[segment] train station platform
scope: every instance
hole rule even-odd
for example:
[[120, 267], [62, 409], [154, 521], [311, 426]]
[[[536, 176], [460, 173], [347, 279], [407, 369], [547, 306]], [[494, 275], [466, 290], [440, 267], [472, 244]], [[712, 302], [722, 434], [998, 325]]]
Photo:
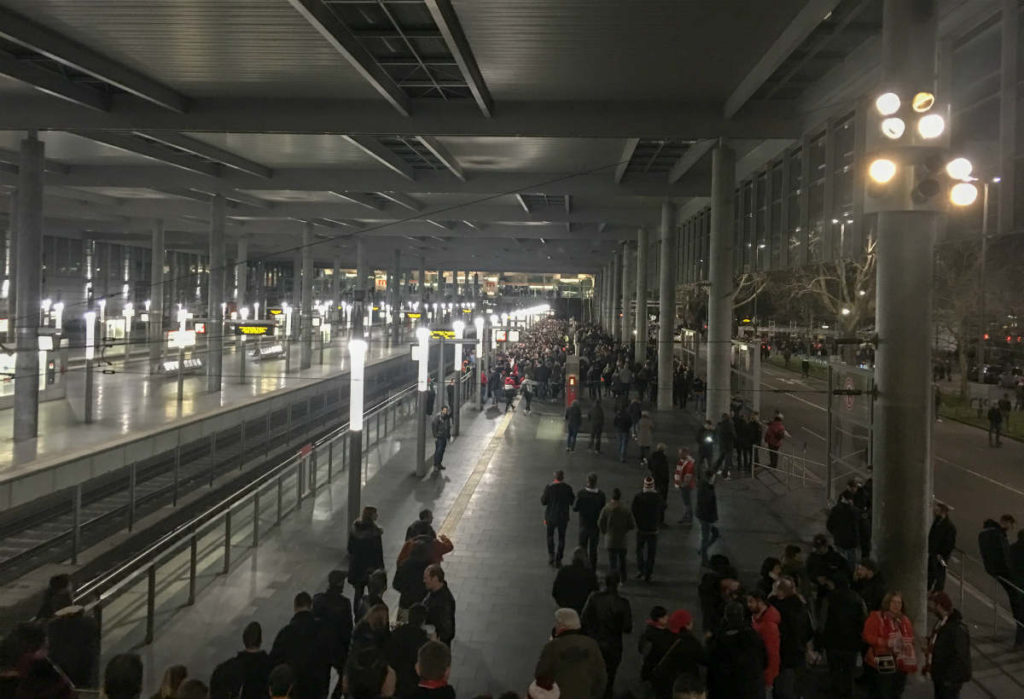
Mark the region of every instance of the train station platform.
[[[67, 398], [39, 404], [39, 437], [17, 444], [12, 438], [13, 409], [0, 412], [0, 480], [16, 477], [120, 440], [164, 427], [177, 421], [197, 418], [249, 402], [261, 400], [280, 390], [311, 384], [344, 373], [348, 364], [347, 346], [342, 340], [324, 348], [322, 364], [319, 349], [314, 347], [312, 367], [299, 370], [299, 344], [293, 343], [290, 372], [285, 373], [285, 358], [257, 361], [247, 358], [244, 382], [240, 372], [239, 357], [233, 347], [224, 352], [222, 390], [218, 393], [207, 392], [205, 372], [184, 375], [183, 403], [178, 405], [176, 375], [153, 375], [148, 372], [148, 359], [133, 359], [107, 367], [97, 366], [95, 373], [93, 420], [89, 425], [84, 422], [85, 374], [81, 367], [73, 369], [63, 378], [67, 383]], [[392, 347], [383, 339], [373, 339], [366, 363], [371, 364], [408, 352], [408, 343]]]
[[[620, 463], [607, 437], [602, 455], [590, 453], [583, 433], [574, 453], [566, 453], [562, 406], [535, 400], [532, 413], [504, 413], [503, 407], [463, 408], [461, 436], [448, 448], [443, 475], [415, 478], [411, 453], [415, 442], [411, 424], [401, 424], [391, 439], [372, 451], [361, 502], [379, 508], [389, 580], [407, 527], [424, 507], [435, 510], [434, 527], [450, 536], [456, 548], [442, 564], [458, 608], [451, 683], [460, 697], [513, 690], [524, 696], [541, 650], [550, 635], [556, 605], [550, 594], [555, 571], [548, 566], [540, 495], [555, 469], [565, 469], [566, 481], [579, 490], [588, 472], [598, 472], [601, 490], [621, 489], [627, 505], [641, 488], [643, 476], [634, 444], [626, 462]], [[185, 663], [191, 676], [206, 680], [215, 665], [240, 649], [242, 628], [253, 619], [263, 624], [265, 645], [290, 618], [292, 599], [301, 589], [313, 593], [325, 588], [328, 571], [346, 567], [346, 538], [350, 517], [345, 505], [345, 478], [340, 478], [266, 535], [258, 549], [247, 549], [247, 531], [239, 531], [231, 571], [219, 575], [218, 547], [212, 547], [195, 606], [180, 605], [182, 578], [172, 574], [158, 598], [155, 642], [140, 646], [140, 626], [145, 620], [145, 584], [104, 610], [104, 657], [132, 648], [141, 653], [146, 666], [145, 692], [155, 691], [165, 666]], [[806, 544], [825, 525], [819, 495], [806, 489], [773, 487], [770, 482], [750, 478], [719, 482], [718, 497], [722, 538], [712, 551], [729, 556], [747, 586], [753, 586], [763, 557], [779, 554], [787, 543]], [[657, 561], [650, 584], [633, 579], [635, 549], [630, 540], [628, 566], [630, 577], [621, 590], [632, 606], [633, 634], [626, 637], [615, 693], [638, 689], [640, 657], [635, 647], [653, 605], [691, 610], [698, 632], [701, 626], [697, 586], [703, 572], [697, 552], [699, 528], [675, 524], [683, 510], [677, 492], [671, 492], [666, 520], [671, 524], [659, 534]], [[678, 446], [690, 446], [698, 421], [690, 411], [654, 413], [656, 441], [665, 441], [671, 453]], [[999, 670], [982, 671], [988, 685], [964, 687], [963, 699], [1008, 695]], [[931, 684], [912, 680], [905, 697], [931, 697]], [[566, 540], [570, 553], [578, 530], [574, 517]], [[598, 572], [604, 574], [608, 560], [602, 543]], [[395, 610], [397, 594], [390, 590], [384, 600]]]

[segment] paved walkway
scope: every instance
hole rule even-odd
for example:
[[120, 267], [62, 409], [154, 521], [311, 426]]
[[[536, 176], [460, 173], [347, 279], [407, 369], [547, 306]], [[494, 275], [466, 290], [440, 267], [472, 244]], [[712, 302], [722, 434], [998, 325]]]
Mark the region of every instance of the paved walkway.
[[[0, 410], [0, 477], [11, 475], [52, 461], [63, 453], [80, 450], [86, 446], [98, 446], [133, 433], [163, 426], [174, 420], [191, 417], [264, 396], [272, 392], [339, 374], [346, 370], [348, 359], [346, 346], [336, 339], [333, 346], [325, 348], [321, 365], [319, 349], [314, 347], [312, 367], [299, 371], [299, 344], [292, 346], [291, 373], [285, 374], [285, 359], [256, 362], [247, 357], [246, 378], [242, 383], [238, 356], [232, 347], [225, 351], [223, 363], [223, 390], [219, 393], [206, 392], [206, 373], [185, 376], [182, 406], [178, 407], [176, 377], [150, 376], [147, 360], [135, 359], [107, 367], [107, 374], [98, 366], [95, 371], [94, 414], [92, 425], [84, 424], [84, 368], [71, 369], [65, 376], [67, 395], [65, 399], [41, 403], [39, 407], [39, 438], [16, 444], [12, 438], [13, 410]], [[376, 338], [366, 361], [370, 362], [409, 351], [406, 343], [392, 348]]]
[[[621, 487], [628, 502], [640, 488], [642, 475], [634, 453], [625, 465], [614, 458], [608, 444], [601, 457], [587, 452], [584, 434], [575, 453], [565, 453], [561, 407], [535, 403], [534, 414], [464, 411], [462, 436], [449, 448], [443, 477], [412, 478], [411, 429], [401, 428], [365, 487], [363, 503], [378, 505], [385, 534], [385, 561], [391, 574], [405, 528], [423, 506], [435, 509], [435, 522], [453, 538], [456, 548], [444, 564], [458, 607], [452, 683], [462, 697], [513, 690], [524, 694], [541, 648], [549, 636], [555, 604], [549, 593], [555, 572], [548, 567], [540, 495], [553, 470], [564, 468], [568, 482], [578, 489], [588, 471], [598, 471], [602, 490]], [[291, 599], [298, 590], [322, 590], [329, 569], [344, 566], [347, 523], [343, 478], [271, 533], [256, 553], [240, 560], [229, 574], [210, 579], [195, 606], [164, 615], [154, 644], [143, 649], [147, 691], [154, 690], [165, 665], [184, 662], [195, 677], [207, 678], [214, 665], [239, 647], [241, 629], [251, 618], [262, 622], [267, 644], [291, 615]], [[730, 556], [750, 585], [764, 556], [778, 553], [786, 543], [804, 541], [821, 528], [820, 498], [805, 491], [772, 490], [755, 480], [723, 482], [718, 491], [723, 538], [715, 550]], [[658, 557], [652, 584], [628, 580], [623, 591], [633, 605], [634, 633], [627, 640], [617, 690], [636, 685], [640, 661], [635, 645], [651, 606], [685, 607], [699, 616], [696, 589], [700, 573], [696, 529], [673, 524], [660, 535]], [[690, 442], [697, 422], [691, 414], [655, 414], [657, 437], [673, 448]], [[906, 697], [930, 697], [930, 686], [914, 681]], [[681, 501], [672, 497], [667, 520], [674, 523], [681, 515]], [[988, 696], [978, 689], [965, 689], [964, 699]], [[125, 649], [124, 645], [105, 646], [105, 655]], [[576, 523], [570, 524], [568, 541], [575, 541]], [[607, 560], [603, 549], [599, 557], [602, 572]], [[390, 591], [387, 600], [394, 608], [397, 596]], [[630, 545], [630, 569], [635, 568]]]

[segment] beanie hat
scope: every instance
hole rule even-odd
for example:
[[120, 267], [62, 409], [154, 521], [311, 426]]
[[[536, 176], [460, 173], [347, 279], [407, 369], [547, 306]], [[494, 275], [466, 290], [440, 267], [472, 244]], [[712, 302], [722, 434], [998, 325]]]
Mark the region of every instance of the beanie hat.
[[527, 699], [560, 699], [560, 691], [559, 687], [552, 678], [537, 678], [528, 688]]
[[671, 632], [677, 634], [692, 623], [692, 614], [688, 611], [684, 609], [678, 609], [669, 616], [668, 627]]
[[655, 484], [654, 479], [650, 476], [644, 477], [643, 486], [643, 492], [651, 492], [655, 491]]

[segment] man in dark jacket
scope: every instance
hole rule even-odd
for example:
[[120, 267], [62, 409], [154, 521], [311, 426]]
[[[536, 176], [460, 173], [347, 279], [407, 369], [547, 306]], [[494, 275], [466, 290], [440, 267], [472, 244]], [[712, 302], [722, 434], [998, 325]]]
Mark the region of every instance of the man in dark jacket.
[[590, 408], [589, 417], [591, 435], [589, 445], [589, 449], [599, 454], [601, 453], [601, 446], [605, 415], [600, 398], [596, 398], [594, 405]]
[[701, 562], [704, 566], [708, 564], [708, 549], [716, 542], [720, 536], [719, 530], [715, 524], [718, 520], [717, 503], [717, 497], [715, 486], [716, 474], [708, 468], [702, 472], [702, 476], [698, 479], [697, 488], [697, 500], [695, 514], [700, 526], [700, 548]]
[[763, 642], [746, 617], [746, 610], [740, 602], [731, 602], [726, 606], [722, 627], [708, 640], [708, 699], [759, 699], [764, 696], [764, 671], [767, 664], [767, 653]]
[[441, 408], [440, 413], [432, 420], [432, 434], [435, 440], [435, 450], [433, 460], [433, 465], [436, 470], [444, 470], [443, 459], [448, 443], [451, 437], [451, 415], [449, 414], [447, 404]]
[[[95, 619], [91, 614], [87, 615], [83, 606], [71, 604], [71, 599], [67, 598], [67, 605], [55, 609], [53, 617], [47, 626], [47, 635], [49, 646], [49, 657], [67, 676], [76, 687], [89, 688], [98, 686], [96, 671], [99, 665], [100, 649], [100, 635]], [[60, 605], [60, 596], [54, 596], [54, 601]]]
[[582, 633], [578, 614], [573, 610], [564, 608], [555, 611], [555, 626], [552, 638], [543, 648], [533, 675], [538, 678], [551, 678], [557, 683], [561, 696], [577, 699], [600, 699], [605, 696], [607, 674], [600, 648], [595, 640]]
[[689, 611], [679, 608], [671, 614], [668, 622], [669, 630], [674, 636], [673, 642], [659, 662], [651, 670], [651, 682], [657, 699], [673, 699], [673, 684], [682, 676], [701, 678], [701, 667], [708, 665], [707, 653], [701, 642], [693, 633], [693, 619]]
[[[215, 668], [210, 679], [210, 699], [266, 699], [268, 695], [268, 680], [272, 667], [269, 655], [261, 649], [262, 641], [262, 628], [258, 622], [252, 621], [245, 627], [242, 637], [244, 649]], [[341, 697], [341, 684], [339, 680], [335, 696]], [[340, 679], [344, 664], [337, 666]], [[351, 635], [351, 619], [350, 617], [349, 636]]]
[[[341, 570], [334, 570], [329, 573], [327, 590], [313, 597], [313, 614], [329, 629], [333, 644], [330, 650], [332, 665], [341, 678], [347, 658], [353, 630], [353, 614], [351, 602], [344, 594], [344, 586], [347, 573]], [[341, 683], [338, 682], [332, 694], [333, 697], [341, 697]]]
[[578, 400], [574, 400], [572, 404], [566, 409], [565, 416], [565, 421], [567, 425], [567, 434], [566, 451], [571, 452], [575, 450], [578, 433], [582, 423], [582, 413]]
[[716, 470], [722, 472], [726, 478], [729, 478], [732, 466], [733, 453], [736, 447], [737, 436], [734, 423], [731, 417], [728, 413], [722, 413], [721, 418], [716, 428], [717, 438], [719, 450], [719, 456], [715, 465]]
[[760, 418], [759, 413], [753, 412], [749, 417], [744, 426], [746, 432], [747, 446], [747, 451], [744, 457], [745, 462], [744, 467], [747, 471], [752, 473], [753, 465], [757, 463], [756, 448], [761, 445], [764, 431]]
[[424, 580], [427, 590], [423, 603], [427, 610], [427, 623], [434, 626], [438, 639], [450, 647], [455, 635], [455, 624], [456, 604], [453, 596], [445, 580], [445, 574], [439, 565], [430, 565], [424, 572]]
[[852, 588], [863, 600], [868, 613], [879, 610], [884, 597], [888, 590], [883, 573], [879, 569], [877, 563], [871, 559], [862, 559], [854, 570], [854, 582]]
[[648, 460], [648, 468], [653, 479], [654, 479], [655, 489], [662, 501], [662, 518], [660, 524], [664, 526], [664, 517], [667, 504], [670, 476], [668, 459], [666, 453], [666, 445], [663, 443], [658, 443]]
[[933, 508], [934, 518], [928, 534], [928, 591], [944, 591], [947, 563], [956, 545], [956, 528], [949, 518], [949, 507], [941, 501], [936, 501]]
[[851, 568], [846, 558], [841, 555], [829, 544], [827, 535], [817, 533], [812, 540], [813, 548], [807, 559], [806, 568], [808, 576], [816, 593], [815, 610], [820, 618], [821, 605], [829, 592], [824, 581], [841, 571], [849, 576]]
[[419, 681], [415, 667], [418, 649], [430, 639], [423, 627], [426, 622], [427, 610], [422, 604], [414, 604], [408, 610], [408, 623], [399, 625], [391, 632], [385, 651], [389, 667], [394, 669], [396, 676], [396, 685], [395, 696], [404, 697], [414, 692]]
[[330, 677], [331, 657], [329, 652], [332, 645], [330, 629], [315, 617], [312, 611], [312, 599], [308, 593], [302, 591], [294, 598], [294, 615], [290, 622], [277, 633], [270, 655], [273, 667], [284, 662], [291, 667], [295, 678], [292, 699], [321, 699], [327, 695]]
[[849, 580], [845, 574], [838, 574], [826, 580], [829, 594], [823, 607], [823, 620], [818, 641], [819, 647], [826, 651], [831, 679], [831, 696], [837, 699], [851, 699], [853, 695], [857, 657], [862, 651], [863, 643], [861, 636], [867, 616], [867, 610], [861, 597], [850, 588]]
[[630, 602], [617, 593], [620, 581], [617, 573], [609, 573], [605, 578], [605, 590], [591, 594], [583, 610], [581, 622], [584, 633], [597, 641], [606, 667], [607, 679], [605, 697], [612, 697], [615, 679], [622, 656], [622, 635], [632, 632], [632, 619]]
[[391, 586], [400, 593], [398, 617], [399, 622], [404, 621], [409, 609], [415, 604], [422, 602], [427, 591], [424, 581], [424, 572], [428, 566], [435, 562], [431, 560], [430, 551], [432, 541], [424, 535], [413, 540], [414, 544], [409, 556], [398, 566]]
[[648, 476], [644, 479], [642, 491], [635, 496], [632, 502], [631, 510], [637, 527], [637, 544], [636, 553], [638, 570], [637, 577], [650, 583], [653, 572], [657, 550], [657, 537], [663, 515], [663, 507], [662, 500], [656, 491], [653, 478]]
[[972, 673], [971, 652], [969, 631], [959, 611], [954, 608], [949, 596], [942, 592], [935, 592], [929, 598], [929, 609], [939, 620], [929, 637], [926, 664], [921, 673], [931, 674], [934, 687], [934, 698], [939, 699], [958, 699], [962, 685], [971, 680]]
[[701, 427], [696, 434], [696, 440], [698, 448], [697, 466], [702, 471], [706, 468], [710, 469], [714, 461], [714, 455], [715, 445], [717, 440], [714, 425], [710, 419], [706, 419]]
[[590, 594], [598, 589], [597, 577], [594, 571], [588, 564], [586, 551], [581, 547], [576, 547], [573, 552], [571, 564], [559, 569], [552, 586], [552, 595], [558, 607], [574, 609], [581, 614]]
[[1009, 514], [1003, 514], [997, 522], [990, 519], [986, 520], [978, 537], [978, 545], [986, 572], [997, 580], [1007, 593], [1010, 608], [1017, 626], [1014, 644], [1015, 649], [1024, 648], [1024, 597], [1015, 587], [1024, 587], [1013, 583], [1013, 572], [1010, 566], [1010, 549], [1008, 541], [1009, 532], [1015, 527], [1015, 518]]
[[605, 494], [597, 487], [598, 475], [592, 472], [587, 475], [587, 484], [585, 488], [577, 493], [573, 510], [578, 513], [579, 535], [578, 544], [587, 551], [591, 568], [596, 572], [598, 547], [600, 534], [598, 521], [600, 514], [606, 503]]
[[[554, 566], [560, 566], [564, 552], [566, 531], [570, 517], [570, 511], [575, 499], [575, 495], [571, 486], [564, 482], [564, 471], [558, 469], [554, 475], [554, 480], [546, 486], [542, 494], [541, 503], [545, 508], [545, 518], [549, 565]], [[557, 550], [555, 541], [557, 531]]]
[[407, 541], [418, 536], [427, 536], [432, 539], [436, 538], [436, 533], [432, 525], [433, 519], [433, 512], [429, 509], [424, 509], [419, 514], [418, 519], [407, 527], [405, 539]]
[[832, 537], [839, 554], [845, 558], [851, 571], [859, 557], [860, 512], [856, 509], [848, 492], [844, 491], [839, 497], [838, 501], [829, 513], [826, 526]]
[[781, 577], [775, 584], [773, 594], [768, 598], [768, 602], [777, 609], [780, 615], [779, 629], [780, 643], [780, 672], [774, 682], [773, 699], [795, 699], [799, 696], [796, 685], [799, 672], [804, 665], [808, 646], [813, 637], [813, 632], [810, 615], [807, 606], [797, 593], [793, 580], [787, 577]]

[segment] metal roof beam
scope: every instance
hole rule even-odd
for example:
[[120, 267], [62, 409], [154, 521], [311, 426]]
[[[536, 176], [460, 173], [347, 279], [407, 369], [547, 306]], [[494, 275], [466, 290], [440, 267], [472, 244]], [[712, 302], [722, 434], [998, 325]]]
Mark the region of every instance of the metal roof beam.
[[624, 145], [623, 152], [615, 169], [614, 176], [614, 181], [620, 184], [624, 176], [640, 140], [639, 138], [627, 138]]
[[458, 179], [464, 182], [466, 178], [461, 166], [451, 153], [436, 138], [429, 136], [417, 136], [417, 140], [426, 148]]
[[840, 0], [809, 0], [806, 4], [773, 43], [761, 58], [740, 82], [726, 101], [723, 115], [728, 119], [733, 118], [760, 88], [781, 66], [839, 4]]
[[518, 202], [523, 209], [527, 214], [531, 213], [530, 207], [524, 197], [520, 192], [515, 195]]
[[167, 132], [136, 132], [137, 134], [156, 141], [168, 146], [208, 160], [220, 163], [228, 167], [266, 179], [271, 178], [273, 173], [271, 169], [221, 148], [179, 133]]
[[[17, 151], [6, 149], [0, 149], [0, 163], [6, 163], [14, 165], [16, 169], [20, 162], [20, 155]], [[47, 158], [44, 163], [44, 168], [46, 172], [65, 174], [70, 171], [70, 166]]]
[[380, 196], [392, 202], [410, 210], [416, 212], [420, 211], [424, 208], [424, 204], [418, 200], [410, 196], [397, 192], [385, 191], [375, 192]]
[[461, 73], [465, 79], [474, 98], [482, 113], [488, 117], [493, 115], [494, 108], [493, 101], [483, 78], [457, 15], [450, 0], [426, 0], [426, 4], [434, 21], [440, 30], [448, 47], [459, 67]]
[[390, 76], [375, 60], [372, 55], [362, 44], [345, 23], [321, 0], [287, 0], [327, 41], [330, 45], [348, 61], [372, 87], [376, 90], [403, 116], [409, 117], [410, 113], [409, 98]]
[[191, 155], [177, 152], [141, 139], [135, 136], [104, 132], [80, 131], [70, 131], [75, 135], [106, 145], [162, 162], [175, 167], [210, 177], [218, 178], [222, 175], [221, 166], [201, 160]]
[[368, 136], [344, 135], [344, 139], [361, 150], [393, 172], [411, 181], [415, 179], [413, 167], [381, 143], [378, 139]]
[[56, 72], [47, 69], [26, 60], [18, 59], [6, 52], [0, 51], [0, 75], [28, 84], [41, 92], [67, 101], [77, 105], [102, 112], [108, 111], [111, 101], [108, 96], [92, 88], [75, 83]]
[[668, 175], [668, 183], [674, 183], [678, 181], [701, 159], [712, 150], [715, 144], [715, 140], [711, 139], [706, 139], [691, 145], [687, 149], [680, 157], [671, 169]]
[[0, 8], [0, 36], [69, 67], [92, 76], [97, 79], [159, 106], [177, 112], [186, 112], [189, 105], [185, 97], [168, 87], [57, 33], [7, 9]]
[[377, 211], [383, 211], [383, 207], [371, 197], [360, 193], [331, 191], [332, 195], [339, 198], [362, 206]]

